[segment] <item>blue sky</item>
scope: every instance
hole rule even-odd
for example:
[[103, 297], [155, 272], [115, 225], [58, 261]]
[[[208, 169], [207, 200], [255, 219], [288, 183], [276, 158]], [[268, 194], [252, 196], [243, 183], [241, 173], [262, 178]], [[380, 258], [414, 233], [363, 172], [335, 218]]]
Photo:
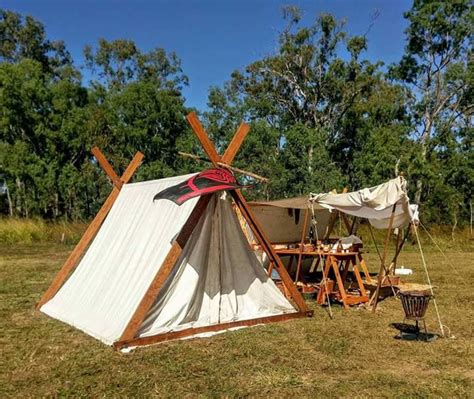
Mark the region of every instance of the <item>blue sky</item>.
[[352, 34], [365, 34], [371, 22], [371, 17], [377, 9], [379, 15], [368, 35], [369, 47], [366, 57], [371, 60], [382, 60], [387, 64], [398, 60], [403, 52], [406, 23], [402, 13], [411, 7], [411, 1], [403, 0], [328, 0], [296, 1], [244, 0], [240, 1], [220, 0], [185, 1], [181, 0], [134, 0], [67, 0], [2, 0], [1, 7], [33, 16], [45, 24], [48, 37], [53, 40], [63, 39], [78, 66], [83, 62], [82, 50], [86, 44], [95, 44], [100, 37], [110, 40], [121, 38], [133, 39], [142, 50], [160, 47], [176, 52], [181, 59], [185, 74], [189, 77], [190, 85], [184, 91], [186, 105], [205, 109], [209, 87], [220, 86], [229, 79], [231, 72], [236, 69], [242, 69], [251, 62], [274, 52], [277, 47], [278, 34], [284, 26], [281, 10], [283, 5], [290, 3], [299, 6], [304, 14], [303, 22], [308, 23], [322, 12], [329, 12], [341, 19], [347, 18], [347, 31]]

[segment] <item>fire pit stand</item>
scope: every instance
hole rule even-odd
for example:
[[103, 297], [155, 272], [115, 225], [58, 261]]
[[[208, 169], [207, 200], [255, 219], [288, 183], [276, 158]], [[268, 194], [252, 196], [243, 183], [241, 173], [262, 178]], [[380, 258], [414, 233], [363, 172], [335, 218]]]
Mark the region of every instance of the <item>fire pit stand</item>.
[[422, 321], [424, 326], [425, 334], [425, 338], [427, 338], [428, 334], [425, 321], [425, 316], [428, 305], [430, 300], [432, 296], [430, 291], [422, 290], [424, 291], [400, 291], [399, 295], [405, 314], [404, 322], [407, 320], [413, 320], [416, 324], [415, 329], [415, 333], [418, 338], [420, 334], [419, 322]]

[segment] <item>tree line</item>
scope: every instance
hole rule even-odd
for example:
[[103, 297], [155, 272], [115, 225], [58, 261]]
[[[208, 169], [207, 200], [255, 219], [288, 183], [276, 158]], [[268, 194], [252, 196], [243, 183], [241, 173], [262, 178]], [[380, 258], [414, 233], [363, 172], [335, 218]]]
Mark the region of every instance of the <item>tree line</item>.
[[[318, 15], [311, 24], [302, 24], [300, 10], [292, 5], [282, 9], [285, 26], [279, 36], [277, 51], [233, 73], [224, 85], [209, 88], [207, 109], [200, 112], [208, 131], [219, 147], [225, 148], [239, 123], [244, 120], [251, 124], [251, 130], [234, 164], [269, 178], [270, 184], [258, 185], [247, 191], [247, 197], [271, 199], [348, 187], [352, 189], [378, 184], [403, 172], [409, 182], [410, 194], [422, 208], [424, 219], [433, 223], [460, 224], [468, 222], [471, 213], [474, 170], [472, 115], [473, 107], [473, 55], [471, 41], [474, 14], [468, 0], [433, 1], [415, 0], [411, 9], [406, 12], [405, 52], [399, 62], [387, 66], [381, 61], [369, 61], [364, 56], [369, 44], [366, 36], [349, 35], [342, 22], [329, 14]], [[138, 170], [136, 180], [155, 179], [205, 168], [177, 155], [179, 150], [201, 155], [201, 150], [185, 119], [188, 112], [182, 90], [189, 81], [177, 55], [159, 47], [144, 53], [132, 40], [101, 41], [84, 49], [84, 65], [76, 65], [63, 42], [48, 39], [43, 24], [35, 19], [2, 9], [0, 17], [0, 213], [11, 216], [76, 219], [86, 219], [94, 215], [110, 190], [110, 183], [89, 152], [94, 145], [100, 147], [117, 170], [122, 172], [137, 149], [145, 154], [145, 163]], [[85, 83], [81, 73], [85, 69], [92, 80]]]

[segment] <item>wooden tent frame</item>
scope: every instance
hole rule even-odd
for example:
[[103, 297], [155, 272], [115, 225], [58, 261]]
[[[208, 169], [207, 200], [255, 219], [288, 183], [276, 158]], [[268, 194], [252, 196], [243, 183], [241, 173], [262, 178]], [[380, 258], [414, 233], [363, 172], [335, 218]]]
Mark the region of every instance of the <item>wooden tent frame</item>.
[[[144, 337], [137, 337], [138, 331], [150, 309], [179, 258], [198, 221], [204, 213], [213, 194], [201, 196], [193, 210], [174, 241], [168, 253], [119, 339], [113, 345], [116, 350], [131, 346], [149, 345], [154, 343], [183, 338], [207, 332], [213, 332], [237, 327], [250, 326], [302, 317], [312, 316], [313, 312], [307, 306], [301, 294], [293, 283], [281, 260], [275, 252], [239, 189], [228, 191], [237, 206], [251, 228], [255, 236], [279, 274], [286, 291], [295, 304], [298, 311], [294, 313], [284, 314], [186, 329]], [[133, 174], [143, 159], [143, 154], [138, 151], [120, 179], [99, 149], [95, 147], [92, 152], [113, 183], [113, 190], [56, 276], [48, 289], [37, 304], [37, 309], [54, 297], [68, 277], [75, 268], [90, 243], [97, 233], [116, 199], [122, 186], [130, 180]], [[196, 114], [193, 112], [187, 115], [187, 119], [214, 167], [222, 167], [226, 168], [230, 165], [249, 131], [249, 125], [241, 123], [224, 154], [220, 156], [201, 124]]]

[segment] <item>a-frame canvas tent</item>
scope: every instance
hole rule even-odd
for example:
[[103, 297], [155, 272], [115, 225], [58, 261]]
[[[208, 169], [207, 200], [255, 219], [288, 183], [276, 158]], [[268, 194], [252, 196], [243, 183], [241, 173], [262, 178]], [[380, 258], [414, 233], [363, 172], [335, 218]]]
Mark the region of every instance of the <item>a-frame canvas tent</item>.
[[[143, 157], [138, 154], [122, 178], [118, 177], [98, 149], [94, 149], [94, 154], [115, 185], [111, 195], [51, 285], [38, 304], [42, 312], [68, 323], [117, 348], [144, 345], [239, 327], [309, 315], [309, 310], [265, 236], [240, 192], [235, 190], [224, 193], [211, 194], [190, 200], [180, 206], [168, 200], [151, 201], [156, 193], [187, 179], [190, 175], [130, 184], [126, 184]], [[243, 214], [277, 271], [291, 296], [292, 304], [276, 287], [254, 255], [243, 233], [231, 204], [231, 198]], [[187, 117], [213, 164], [223, 167], [230, 164], [248, 131], [248, 125], [242, 124], [224, 155], [220, 157], [195, 115], [191, 114]]]

